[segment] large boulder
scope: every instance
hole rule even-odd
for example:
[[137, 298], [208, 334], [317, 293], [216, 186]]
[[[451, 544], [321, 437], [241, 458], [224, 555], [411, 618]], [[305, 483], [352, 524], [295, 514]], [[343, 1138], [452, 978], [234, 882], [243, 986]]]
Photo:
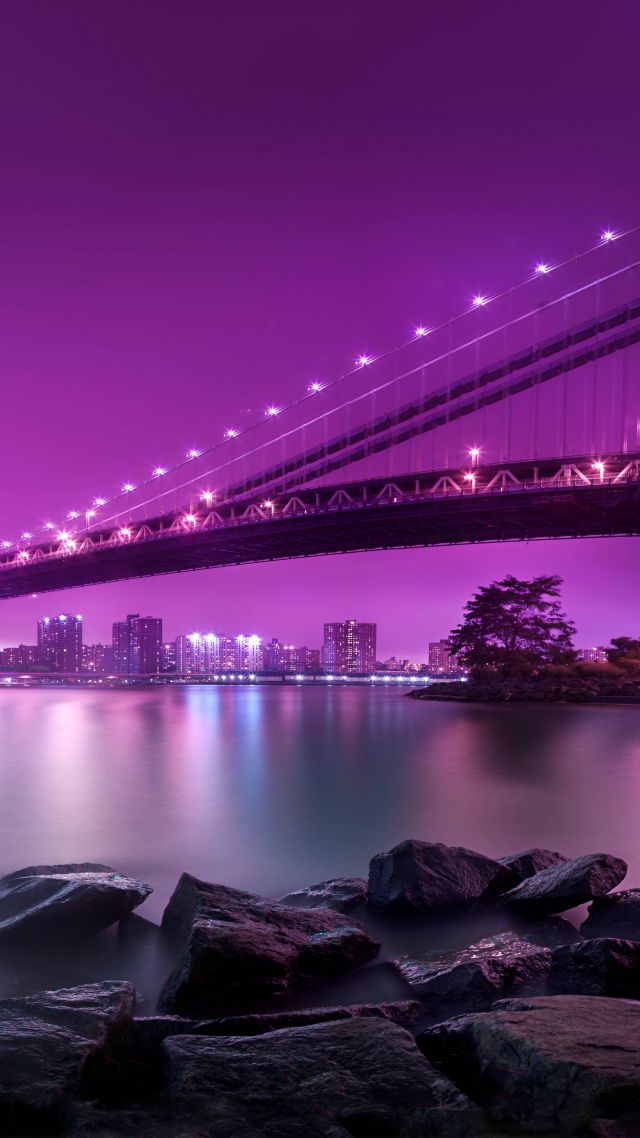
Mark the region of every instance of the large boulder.
[[583, 939], [580, 931], [565, 918], [556, 915], [544, 917], [531, 921], [514, 922], [515, 929], [522, 938], [536, 944], [551, 948], [555, 948], [567, 944], [579, 942]]
[[594, 900], [589, 907], [587, 918], [581, 926], [581, 931], [585, 937], [620, 937], [630, 940], [640, 940], [640, 889], [627, 889]]
[[94, 863], [73, 864], [29, 867], [13, 872], [0, 880], [0, 945], [26, 945], [45, 948], [51, 944], [88, 938], [127, 916], [153, 891], [149, 885], [122, 875], [108, 866]]
[[388, 852], [375, 855], [370, 863], [368, 889], [369, 904], [375, 908], [404, 913], [424, 914], [462, 908], [493, 899], [503, 892], [516, 880], [509, 868], [486, 856], [464, 848], [406, 839]]
[[516, 877], [512, 884], [515, 885], [547, 868], [564, 862], [569, 859], [559, 853], [542, 848], [532, 848], [520, 853], [505, 856], [495, 859], [501, 864], [509, 868]]
[[556, 949], [553, 953], [547, 991], [552, 994], [575, 994], [626, 998], [640, 1001], [640, 943], [618, 938], [604, 938], [588, 940]]
[[627, 871], [627, 865], [623, 860], [604, 853], [597, 853], [566, 861], [543, 870], [524, 881], [501, 898], [501, 903], [508, 906], [512, 911], [533, 916], [541, 916], [561, 912], [608, 893], [623, 879]]
[[424, 1060], [408, 1031], [383, 1020], [357, 1018], [347, 1021], [281, 1030], [256, 1037], [209, 1038], [188, 1036], [169, 1037], [163, 1045], [166, 1055], [166, 1089], [175, 1118], [190, 1122], [194, 1131], [238, 1138], [257, 1138], [265, 1134], [290, 1138], [342, 1138], [455, 1132], [430, 1127], [430, 1118], [442, 1119], [451, 1114], [466, 1114], [471, 1104]]
[[516, 1124], [525, 1131], [556, 1136], [575, 1134], [593, 1118], [614, 1119], [620, 1114], [640, 1108], [640, 1064], [637, 1041], [640, 1030], [640, 1002], [575, 995], [560, 995], [498, 1002], [492, 1011], [450, 1019], [419, 1034], [417, 1042], [426, 1057], [487, 1110], [494, 1122]]
[[435, 952], [403, 957], [394, 962], [415, 997], [421, 1000], [430, 1015], [442, 1019], [448, 1016], [489, 1009], [497, 999], [517, 994], [540, 994], [544, 992], [551, 963], [551, 951], [523, 940], [512, 933], [505, 933], [484, 939], [463, 949], [441, 953]]
[[300, 987], [338, 975], [369, 961], [377, 955], [380, 945], [359, 923], [328, 909], [297, 909], [257, 896], [183, 875], [163, 915], [162, 929], [169, 942], [181, 948], [180, 957], [160, 996], [159, 1009], [165, 1011], [203, 1011], [219, 1014], [256, 1010]]
[[356, 878], [338, 878], [321, 882], [290, 893], [278, 900], [280, 904], [303, 908], [328, 908], [338, 912], [347, 913], [365, 902], [367, 897], [367, 883], [364, 879]]
[[97, 1098], [108, 1098], [112, 1090], [111, 1080], [117, 1067], [118, 1054], [131, 1021], [135, 998], [133, 985], [123, 982], [103, 982], [0, 1001], [0, 1133], [9, 1135], [53, 1133], [61, 1127], [68, 1112], [73, 1095], [78, 1092]]

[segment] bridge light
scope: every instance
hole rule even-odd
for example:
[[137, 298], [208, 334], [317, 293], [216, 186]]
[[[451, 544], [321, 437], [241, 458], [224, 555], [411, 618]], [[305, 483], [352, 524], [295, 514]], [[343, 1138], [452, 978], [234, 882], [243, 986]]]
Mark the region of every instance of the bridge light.
[[592, 464], [592, 469], [598, 472], [601, 483], [604, 479], [605, 469], [605, 464], [601, 461], [597, 461]]
[[134, 490], [134, 486], [132, 483], [128, 482], [124, 484], [122, 488], [122, 492], [127, 493], [131, 492]]
[[416, 338], [422, 338], [428, 334], [428, 329], [423, 326], [418, 326], [415, 330], [415, 334]]
[[97, 507], [101, 507], [105, 505], [107, 500], [101, 497], [99, 497], [94, 500], [93, 505]]
[[86, 515], [87, 519], [91, 518], [95, 516], [97, 511], [94, 509], [90, 509], [86, 511]]
[[187, 457], [190, 459], [195, 459], [199, 457], [201, 452], [195, 448], [191, 448], [187, 453]]
[[271, 500], [266, 500], [262, 503], [263, 507], [263, 508], [270, 509], [273, 511], [274, 507], [274, 502]]
[[153, 473], [154, 477], [160, 477], [166, 474], [166, 468], [160, 466], [154, 467]]
[[464, 480], [471, 483], [471, 489], [475, 492], [476, 484], [476, 474], [473, 472], [468, 472], [464, 474]]
[[214, 498], [214, 493], [210, 491], [204, 491], [201, 496], [201, 500], [205, 502], [208, 505], [212, 505]]
[[323, 386], [319, 381], [313, 381], [309, 386], [310, 393], [317, 393], [322, 390]]
[[79, 516], [79, 511], [74, 510], [70, 510], [67, 516], [68, 516], [69, 519], [77, 519]]
[[197, 516], [191, 513], [184, 516], [184, 522], [193, 525], [195, 525], [197, 521]]
[[122, 527], [118, 532], [118, 536], [123, 540], [130, 539], [132, 532], [129, 527]]
[[535, 270], [537, 274], [543, 275], [547, 274], [550, 270], [549, 265], [543, 262], [539, 262], [536, 266]]
[[230, 439], [236, 437], [238, 433], [236, 429], [230, 428], [228, 429], [227, 429], [225, 433], [225, 437]]
[[29, 553], [25, 550], [21, 550], [19, 554], [19, 559], [20, 559], [24, 561], [28, 561], [29, 557]]
[[70, 533], [66, 531], [60, 531], [57, 535], [57, 539], [60, 541], [68, 541], [70, 538]]
[[266, 415], [273, 417], [279, 415], [279, 408], [273, 405], [272, 405], [267, 408]]
[[615, 232], [610, 229], [605, 229], [601, 234], [601, 241], [604, 243], [610, 242], [614, 240], [616, 236]]
[[12, 543], [6, 540], [2, 540], [2, 548], [10, 548]]
[[54, 528], [54, 524], [51, 522], [47, 522], [43, 525], [45, 530], [50, 530]]
[[368, 366], [371, 361], [371, 357], [367, 355], [360, 355], [356, 360], [356, 365], [361, 367]]
[[22, 539], [27, 539], [31, 538], [32, 534], [28, 531], [24, 531], [21, 535]]
[[486, 305], [488, 301], [486, 296], [478, 294], [473, 297], [472, 303], [474, 307], [478, 308]]

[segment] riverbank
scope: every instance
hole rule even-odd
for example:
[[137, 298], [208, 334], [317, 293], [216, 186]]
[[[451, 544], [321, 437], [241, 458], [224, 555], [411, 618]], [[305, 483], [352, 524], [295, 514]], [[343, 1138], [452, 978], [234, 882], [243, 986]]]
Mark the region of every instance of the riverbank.
[[[637, 1040], [640, 1029], [640, 888], [614, 892], [627, 874], [626, 862], [606, 852], [571, 858], [541, 847], [495, 859], [462, 847], [409, 840], [371, 858], [368, 877], [322, 881], [274, 900], [182, 874], [158, 926], [137, 911], [152, 891], [150, 885], [98, 863], [27, 867], [0, 879], [0, 960], [4, 976], [14, 971], [15, 996], [0, 1001], [0, 1130], [3, 1134], [162, 1138], [280, 1135], [295, 1138], [501, 1138], [540, 1134], [631, 1138], [640, 1132], [640, 1075]], [[98, 946], [102, 937], [116, 930], [119, 947], [139, 952], [149, 978], [160, 966], [163, 981], [157, 1000], [151, 998], [143, 972], [138, 991]], [[54, 953], [76, 958], [77, 977], [64, 989], [40, 991], [26, 980], [25, 962], [46, 977]], [[561, 914], [588, 902], [590, 913], [579, 929]], [[448, 946], [438, 942], [442, 921], [448, 926]], [[385, 953], [389, 939], [402, 947]]]
[[456, 684], [435, 682], [424, 688], [416, 689], [407, 693], [408, 698], [421, 700], [490, 703], [528, 703], [532, 702], [592, 704], [640, 704], [640, 679], [622, 678], [602, 678], [595, 676], [548, 675], [534, 678], [510, 678], [470, 679], [463, 683]]

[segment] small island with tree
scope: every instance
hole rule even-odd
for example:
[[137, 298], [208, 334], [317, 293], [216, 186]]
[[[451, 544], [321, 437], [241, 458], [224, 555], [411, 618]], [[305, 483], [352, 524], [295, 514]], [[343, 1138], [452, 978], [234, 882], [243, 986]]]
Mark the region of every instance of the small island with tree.
[[560, 595], [563, 580], [556, 575], [540, 576], [528, 580], [509, 575], [479, 589], [465, 606], [462, 622], [450, 633], [449, 646], [469, 675], [464, 684], [447, 681], [430, 683], [428, 687], [410, 693], [411, 698], [487, 702], [565, 702], [640, 703], [640, 639], [623, 636], [612, 639], [605, 651], [607, 659], [601, 663], [579, 659], [573, 644], [575, 627], [562, 610]]

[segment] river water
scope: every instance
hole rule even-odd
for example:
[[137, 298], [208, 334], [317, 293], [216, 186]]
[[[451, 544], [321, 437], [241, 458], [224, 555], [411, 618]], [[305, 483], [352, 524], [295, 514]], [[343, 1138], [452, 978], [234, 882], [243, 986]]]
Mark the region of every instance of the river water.
[[182, 870], [213, 881], [273, 896], [336, 875], [366, 876], [369, 857], [407, 837], [463, 845], [497, 856], [540, 844], [570, 855], [605, 850], [629, 861], [628, 884], [640, 884], [640, 706], [482, 706], [413, 701], [393, 690], [299, 686], [196, 687], [105, 691], [50, 689], [0, 691], [0, 872], [34, 864], [87, 860], [104, 862], [152, 884], [155, 890], [142, 911], [157, 920]]

